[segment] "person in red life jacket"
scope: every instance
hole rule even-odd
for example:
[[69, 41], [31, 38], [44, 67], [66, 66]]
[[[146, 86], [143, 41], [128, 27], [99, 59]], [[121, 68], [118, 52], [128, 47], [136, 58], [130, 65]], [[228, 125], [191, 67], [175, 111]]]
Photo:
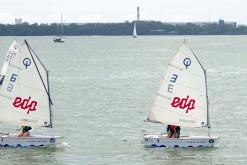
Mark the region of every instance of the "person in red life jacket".
[[167, 128], [167, 134], [168, 132], [167, 138], [179, 138], [180, 134], [180, 130], [181, 130], [180, 126], [170, 125], [168, 125]]

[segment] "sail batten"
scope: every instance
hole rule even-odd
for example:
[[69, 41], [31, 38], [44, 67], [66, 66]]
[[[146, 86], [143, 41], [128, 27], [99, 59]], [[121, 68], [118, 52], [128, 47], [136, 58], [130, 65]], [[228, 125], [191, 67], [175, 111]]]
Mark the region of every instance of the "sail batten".
[[189, 47], [184, 43], [177, 53], [168, 64], [167, 70], [162, 82], [160, 89], [156, 98], [152, 109], [148, 116], [148, 120], [165, 124], [169, 124], [182, 126], [189, 127], [206, 127], [208, 124], [208, 119], [206, 83], [205, 71], [198, 59]]
[[11, 60], [16, 54], [20, 47], [19, 43], [15, 40], [14, 40], [10, 46], [5, 58], [3, 66], [1, 70], [1, 76], [5, 76], [5, 75], [7, 71], [7, 69], [9, 65]]

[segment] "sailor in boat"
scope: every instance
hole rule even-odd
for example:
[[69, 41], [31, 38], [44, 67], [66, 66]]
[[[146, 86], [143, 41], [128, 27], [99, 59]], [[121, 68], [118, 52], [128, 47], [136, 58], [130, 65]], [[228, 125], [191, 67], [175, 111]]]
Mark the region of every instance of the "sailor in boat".
[[180, 126], [170, 125], [168, 125], [167, 128], [167, 134], [168, 132], [167, 138], [179, 138], [180, 134], [180, 130], [181, 130]]
[[33, 128], [29, 126], [23, 126], [19, 129], [18, 130], [18, 131], [21, 130], [21, 133], [17, 136], [20, 137], [29, 137], [30, 136], [30, 132], [29, 131]]

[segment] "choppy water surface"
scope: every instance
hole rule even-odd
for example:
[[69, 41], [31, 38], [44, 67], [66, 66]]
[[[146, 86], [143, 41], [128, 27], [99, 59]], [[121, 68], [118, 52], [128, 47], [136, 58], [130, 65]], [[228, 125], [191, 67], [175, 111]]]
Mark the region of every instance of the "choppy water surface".
[[[48, 148], [18, 149], [8, 148], [0, 149], [0, 164], [105, 164], [157, 164], [171, 164], [175, 165], [186, 164], [247, 164], [247, 149], [247, 101], [247, 36], [181, 36], [177, 37], [169, 36], [158, 37], [154, 36], [140, 37], [136, 39], [129, 37], [108, 37], [92, 36], [90, 37], [68, 37], [65, 43], [61, 44], [52, 42], [52, 37], [25, 37], [44, 63], [50, 72], [52, 98], [54, 103], [53, 109], [54, 119], [54, 134], [64, 136], [63, 142], [56, 147]], [[182, 43], [183, 38], [187, 38], [188, 42], [207, 71], [210, 105], [210, 118], [212, 126], [211, 134], [221, 136], [219, 147], [204, 149], [183, 149], [145, 148], [143, 142], [143, 134], [165, 132], [165, 127], [159, 124], [146, 123], [142, 122], [147, 116], [159, 87], [168, 62], [175, 54]], [[5, 54], [14, 37], [0, 37], [0, 63], [4, 58]], [[207, 129], [190, 129], [182, 128], [182, 134], [207, 134]], [[15, 132], [16, 126], [11, 126], [0, 124], [0, 132]], [[32, 133], [51, 134], [50, 130], [36, 128]], [[24, 37], [16, 37], [20, 43]]]

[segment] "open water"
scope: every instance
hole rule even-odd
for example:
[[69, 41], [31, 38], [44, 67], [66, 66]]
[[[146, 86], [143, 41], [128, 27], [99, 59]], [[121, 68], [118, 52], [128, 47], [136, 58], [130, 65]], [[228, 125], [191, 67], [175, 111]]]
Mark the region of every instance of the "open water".
[[[0, 164], [21, 165], [41, 165], [45, 164], [60, 165], [74, 164], [111, 165], [135, 165], [152, 164], [159, 165], [170, 164], [174, 165], [201, 164], [239, 164], [247, 164], [247, 51], [247, 36], [142, 36], [136, 39], [127, 36], [119, 37], [92, 36], [78, 37], [66, 37], [66, 43], [53, 43], [52, 37], [36, 37], [0, 37], [0, 62], [3, 62], [7, 50], [13, 39], [22, 42], [24, 38], [28, 40], [31, 45], [50, 72], [51, 93], [54, 105], [53, 110], [54, 129], [35, 128], [31, 133], [52, 134], [64, 136], [63, 142], [55, 147], [43, 148], [0, 148]], [[165, 132], [165, 126], [160, 124], [144, 123], [159, 87], [169, 61], [175, 54], [181, 45], [185, 37], [207, 71], [210, 108], [211, 134], [221, 137], [218, 147], [203, 149], [182, 149], [148, 148], [143, 146], [143, 133], [156, 133]], [[182, 134], [207, 135], [207, 129], [194, 129], [182, 128]], [[8, 132], [15, 133], [17, 126], [0, 124], [0, 132]]]

